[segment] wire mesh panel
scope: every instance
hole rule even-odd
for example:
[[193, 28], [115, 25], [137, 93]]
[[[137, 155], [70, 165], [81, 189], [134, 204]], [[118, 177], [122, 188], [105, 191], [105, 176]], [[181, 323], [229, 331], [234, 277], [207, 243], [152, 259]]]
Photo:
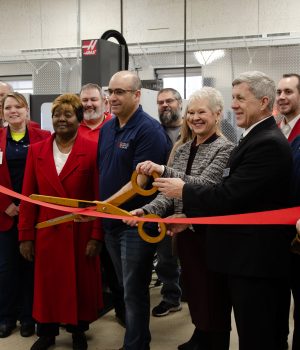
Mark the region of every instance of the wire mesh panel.
[[34, 94], [56, 94], [61, 92], [61, 63], [53, 60], [53, 61], [40, 62], [36, 69], [34, 69], [33, 74], [33, 82]]
[[51, 60], [49, 61], [39, 62], [39, 66], [33, 70], [33, 80], [34, 94], [57, 94], [69, 92], [76, 93], [80, 90], [81, 76], [81, 69], [80, 63], [75, 60]]
[[[222, 129], [223, 133], [230, 139], [235, 142], [242, 131], [236, 125], [234, 115], [231, 109], [231, 84], [234, 78], [242, 72], [256, 70], [262, 71], [274, 79], [276, 84], [284, 73], [300, 73], [300, 45], [271, 46], [253, 47], [245, 47], [237, 48], [224, 49], [224, 56], [208, 64], [202, 64], [202, 70], [203, 85], [215, 87], [221, 91], [225, 101], [225, 109], [223, 118]], [[131, 56], [131, 68], [135, 69], [134, 65], [138, 65], [138, 70], [142, 71], [151, 68], [164, 68], [168, 66], [175, 67], [182, 67], [183, 63], [183, 52], [158, 52], [149, 54], [144, 50], [142, 54], [136, 54]], [[199, 64], [195, 57], [194, 52], [188, 52], [186, 58], [187, 66], [194, 66]]]
[[[194, 53], [201, 50], [201, 43], [195, 40], [187, 42], [186, 67], [201, 67], [203, 85], [212, 86], [220, 90], [224, 97], [225, 103], [225, 109], [223, 121], [223, 131], [230, 139], [235, 140], [241, 132], [236, 126], [234, 116], [230, 107], [231, 103], [231, 84], [233, 79], [242, 72], [253, 70], [258, 70], [266, 73], [277, 82], [284, 73], [300, 73], [300, 45], [264, 46], [258, 46], [252, 47], [245, 42], [243, 47], [224, 48], [223, 56], [209, 62], [199, 63]], [[36, 59], [27, 57], [22, 61], [14, 61], [4, 57], [0, 57], [0, 75], [5, 76], [23, 74], [32, 74], [34, 94], [58, 94], [66, 92], [79, 92], [81, 84], [81, 59], [78, 49], [71, 48], [66, 55], [63, 50], [55, 51], [57, 57]], [[182, 42], [158, 43], [146, 46], [146, 44], [141, 45], [129, 46], [130, 57], [128, 69], [137, 71], [142, 79], [155, 80], [155, 69], [183, 67], [184, 61], [183, 44]], [[215, 42], [210, 45], [215, 50], [222, 50], [221, 43], [218, 48]]]

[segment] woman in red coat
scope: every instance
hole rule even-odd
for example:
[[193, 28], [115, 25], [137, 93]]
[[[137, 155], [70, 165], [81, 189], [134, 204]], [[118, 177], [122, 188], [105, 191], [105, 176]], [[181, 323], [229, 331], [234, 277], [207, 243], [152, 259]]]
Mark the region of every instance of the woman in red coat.
[[[27, 259], [35, 261], [35, 274], [33, 316], [38, 322], [37, 333], [39, 338], [32, 346], [31, 350], [42, 350], [46, 349], [55, 343], [55, 336], [59, 334], [59, 323], [67, 324], [67, 331], [73, 334], [73, 349], [87, 349], [87, 340], [84, 332], [89, 328], [89, 323], [97, 319], [99, 310], [102, 305], [101, 295], [99, 253], [99, 242], [102, 238], [98, 220], [91, 221], [71, 222], [37, 230], [35, 224], [65, 214], [60, 211], [47, 208], [34, 206], [26, 202], [22, 202], [20, 210], [19, 233], [21, 254]], [[97, 196], [97, 189], [98, 177], [96, 165], [97, 144], [83, 137], [77, 133], [79, 124], [83, 118], [82, 105], [77, 95], [66, 94], [58, 97], [54, 102], [52, 108], [52, 119], [55, 132], [51, 138], [30, 148], [24, 179], [23, 194], [28, 195], [33, 193], [45, 195], [88, 200], [94, 200]]]
[[[17, 225], [19, 210], [19, 200], [0, 193], [0, 310], [0, 338], [4, 338], [10, 335], [13, 329], [16, 328], [16, 321], [20, 319], [21, 325], [20, 332], [23, 337], [31, 336], [35, 331], [35, 323], [32, 317], [33, 277], [33, 264], [27, 261], [20, 255], [19, 250]], [[49, 137], [51, 132], [32, 128], [27, 124], [28, 118], [28, 105], [24, 96], [16, 92], [7, 94], [2, 101], [2, 106], [3, 116], [8, 126], [4, 128], [0, 128], [0, 184], [5, 187], [21, 193], [28, 148], [29, 144], [35, 143]]]

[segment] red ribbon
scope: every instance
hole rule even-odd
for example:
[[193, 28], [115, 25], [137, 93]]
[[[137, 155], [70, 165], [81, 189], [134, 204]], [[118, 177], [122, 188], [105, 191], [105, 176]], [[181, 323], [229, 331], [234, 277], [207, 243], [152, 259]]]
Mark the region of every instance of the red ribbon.
[[[151, 218], [135, 217], [134, 219], [137, 221], [158, 222], [180, 224], [215, 224], [252, 225], [295, 225], [300, 216], [300, 206], [291, 208], [259, 212], [221, 216], [202, 217], [192, 218]], [[11, 197], [17, 198], [23, 201], [53, 209], [62, 211], [72, 213], [103, 218], [120, 219], [128, 219], [128, 216], [115, 215], [99, 212], [93, 209], [96, 207], [86, 208], [75, 208], [42, 202], [43, 201], [33, 200], [26, 196], [20, 194], [0, 185], [0, 192]]]

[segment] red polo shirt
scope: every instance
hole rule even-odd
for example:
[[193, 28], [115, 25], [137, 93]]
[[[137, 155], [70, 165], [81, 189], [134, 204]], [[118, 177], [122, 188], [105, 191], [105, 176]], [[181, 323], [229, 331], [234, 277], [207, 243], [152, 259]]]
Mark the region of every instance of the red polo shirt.
[[106, 122], [112, 118], [111, 114], [110, 114], [107, 112], [104, 113], [104, 118], [101, 124], [99, 124], [96, 128], [92, 129], [86, 124], [85, 120], [82, 121], [78, 129], [78, 132], [83, 136], [86, 138], [90, 139], [90, 140], [95, 142], [98, 143], [99, 136], [99, 132], [102, 127]]

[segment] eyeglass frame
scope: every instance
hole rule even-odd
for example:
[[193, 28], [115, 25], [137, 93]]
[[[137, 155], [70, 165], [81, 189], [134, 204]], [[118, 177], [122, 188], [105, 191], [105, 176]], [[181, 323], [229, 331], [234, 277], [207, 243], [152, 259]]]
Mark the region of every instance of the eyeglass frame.
[[132, 93], [138, 91], [137, 89], [133, 90], [131, 89], [127, 89], [117, 88], [115, 89], [107, 89], [107, 92], [109, 96], [112, 96], [114, 94], [117, 96], [122, 96], [126, 94], [127, 92], [131, 92]]

